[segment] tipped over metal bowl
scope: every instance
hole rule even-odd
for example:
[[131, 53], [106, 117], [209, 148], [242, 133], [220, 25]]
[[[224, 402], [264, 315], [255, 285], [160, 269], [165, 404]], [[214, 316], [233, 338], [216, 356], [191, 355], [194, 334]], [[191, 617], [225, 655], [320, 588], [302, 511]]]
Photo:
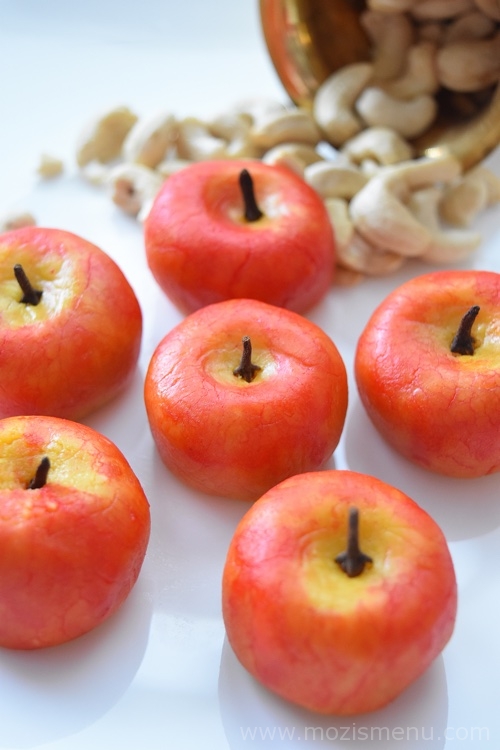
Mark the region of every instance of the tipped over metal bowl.
[[[367, 8], [365, 0], [260, 0], [260, 14], [263, 33], [272, 62], [285, 89], [296, 105], [310, 108], [317, 89], [332, 73], [349, 64], [362, 61], [370, 61], [371, 44], [360, 22], [360, 14]], [[460, 159], [465, 170], [483, 160], [500, 142], [500, 84], [495, 84], [482, 92], [482, 100], [475, 94], [472, 115], [463, 107], [459, 110], [453, 104], [453, 96], [444, 87], [437, 93], [438, 115], [431, 127], [412, 142], [418, 155], [435, 155], [451, 153]]]

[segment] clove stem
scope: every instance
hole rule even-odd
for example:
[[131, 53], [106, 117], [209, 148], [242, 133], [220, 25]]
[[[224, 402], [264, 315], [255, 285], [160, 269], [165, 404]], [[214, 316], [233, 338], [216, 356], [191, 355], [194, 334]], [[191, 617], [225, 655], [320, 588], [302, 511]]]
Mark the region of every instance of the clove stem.
[[357, 577], [363, 572], [366, 564], [373, 562], [372, 558], [362, 552], [359, 547], [359, 511], [355, 506], [349, 509], [347, 550], [336, 557], [335, 561], [349, 577]]
[[28, 304], [35, 306], [39, 304], [42, 296], [42, 291], [34, 289], [29, 280], [21, 264], [16, 264], [14, 267], [14, 274], [19, 285], [23, 293], [21, 303]]
[[260, 366], [256, 365], [251, 362], [252, 350], [251, 341], [249, 336], [244, 336], [242, 340], [243, 347], [243, 351], [239, 366], [233, 370], [233, 375], [241, 377], [248, 383], [252, 382], [257, 372], [261, 370]]
[[462, 318], [459, 327], [450, 347], [451, 352], [454, 353], [464, 355], [473, 355], [475, 340], [470, 332], [481, 307], [475, 305], [468, 310]]
[[50, 468], [50, 460], [46, 455], [41, 461], [36, 471], [34, 478], [30, 481], [28, 485], [28, 489], [40, 489], [45, 486], [47, 480], [48, 472]]
[[244, 214], [247, 221], [252, 222], [256, 221], [262, 217], [263, 213], [257, 205], [253, 183], [253, 180], [248, 170], [244, 169], [240, 172], [239, 179], [240, 188], [243, 196], [245, 212]]

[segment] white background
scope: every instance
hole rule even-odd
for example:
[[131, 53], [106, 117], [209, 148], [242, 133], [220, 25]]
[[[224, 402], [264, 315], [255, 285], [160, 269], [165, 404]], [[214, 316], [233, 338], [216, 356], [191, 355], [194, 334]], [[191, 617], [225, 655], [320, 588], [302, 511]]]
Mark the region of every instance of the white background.
[[[220, 580], [228, 542], [247, 504], [195, 494], [172, 477], [157, 458], [142, 404], [142, 378], [155, 345], [182, 318], [159, 291], [146, 267], [140, 225], [119, 212], [104, 191], [82, 182], [74, 165], [75, 142], [85, 123], [101, 110], [125, 103], [141, 117], [166, 109], [179, 116], [209, 117], [245, 97], [264, 96], [287, 101], [262, 41], [256, 0], [149, 0], [133, 1], [0, 0], [0, 214], [13, 209], [32, 210], [39, 224], [71, 230], [101, 246], [119, 263], [135, 288], [143, 309], [145, 330], [140, 364], [133, 386], [115, 402], [85, 421], [117, 442], [138, 475], [151, 502], [153, 528], [150, 547], [138, 584], [120, 612], [102, 627], [75, 642], [44, 651], [28, 653], [0, 651], [0, 747], [57, 750], [186, 750], [261, 747], [367, 747], [361, 727], [375, 727], [392, 739], [371, 743], [384, 748], [479, 748], [486, 745], [486, 729], [492, 746], [500, 741], [498, 707], [500, 535], [499, 477], [466, 482], [444, 479], [408, 465], [381, 442], [362, 411], [352, 381], [352, 359], [356, 341], [374, 306], [395, 286], [412, 275], [431, 269], [415, 264], [391, 278], [372, 281], [352, 289], [335, 289], [307, 316], [328, 331], [342, 353], [350, 374], [350, 406], [343, 440], [329, 465], [373, 474], [407, 492], [440, 523], [450, 543], [459, 582], [459, 612], [455, 633], [445, 652], [416, 684], [384, 711], [349, 721], [317, 717], [290, 707], [261, 688], [242, 670], [225, 642], [220, 610]], [[500, 271], [499, 208], [486, 213], [479, 225], [485, 239], [479, 252], [466, 265]], [[35, 172], [42, 151], [64, 158], [65, 176], [52, 182], [40, 183]], [[500, 174], [498, 151], [487, 162]], [[245, 729], [256, 730], [256, 740], [243, 739]], [[319, 727], [322, 732], [306, 734], [305, 727]]]

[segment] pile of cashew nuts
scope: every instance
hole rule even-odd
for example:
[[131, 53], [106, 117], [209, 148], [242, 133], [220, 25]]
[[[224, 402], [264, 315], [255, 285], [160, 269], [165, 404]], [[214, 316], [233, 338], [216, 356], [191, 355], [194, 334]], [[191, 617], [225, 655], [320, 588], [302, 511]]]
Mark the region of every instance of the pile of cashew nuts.
[[451, 156], [417, 157], [410, 141], [431, 126], [437, 112], [436, 94], [445, 87], [457, 110], [481, 105], [500, 80], [500, 0], [369, 0], [360, 20], [372, 44], [372, 60], [351, 64], [332, 74], [318, 89], [310, 110], [264, 99], [241, 102], [208, 121], [194, 117], [178, 118], [168, 110], [143, 119], [125, 106], [110, 110], [90, 123], [80, 136], [76, 157], [82, 175], [90, 181], [108, 186], [113, 202], [126, 212], [143, 222], [160, 187], [170, 175], [195, 161], [214, 159], [260, 159], [266, 163], [284, 165], [299, 174], [321, 196], [328, 211], [337, 240], [337, 283], [352, 284], [368, 276], [386, 275], [399, 269], [408, 258], [419, 258], [429, 263], [450, 264], [462, 261], [481, 244], [481, 236], [470, 227], [480, 212], [500, 202], [500, 178], [481, 164], [464, 173], [458, 160]]

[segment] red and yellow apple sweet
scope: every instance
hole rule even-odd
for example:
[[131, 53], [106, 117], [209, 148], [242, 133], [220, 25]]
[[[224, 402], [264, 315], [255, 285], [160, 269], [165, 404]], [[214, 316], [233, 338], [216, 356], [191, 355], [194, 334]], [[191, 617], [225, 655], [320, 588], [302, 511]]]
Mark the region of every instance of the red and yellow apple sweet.
[[335, 247], [332, 227], [322, 200], [314, 190], [290, 170], [256, 161], [230, 160], [195, 163], [174, 174], [163, 184], [145, 223], [145, 245], [148, 264], [158, 284], [175, 305], [185, 314], [204, 306], [231, 298], [253, 298], [302, 313], [321, 300], [331, 286], [334, 269]]
[[45, 414], [71, 419], [80, 419], [108, 401], [127, 385], [133, 374], [139, 355], [142, 332], [142, 313], [133, 289], [116, 263], [95, 245], [69, 232], [49, 228], [27, 227], [0, 235], [0, 418], [25, 414]]
[[349, 471], [335, 470], [296, 475], [275, 486], [255, 502], [239, 523], [230, 544], [224, 568], [222, 589], [223, 615], [229, 643], [242, 665], [263, 685], [294, 704], [322, 714], [353, 715], [376, 710], [388, 704], [428, 668], [452, 636], [456, 615], [457, 589], [453, 564], [443, 533], [433, 519], [407, 495], [373, 477]]
[[337, 447], [344, 424], [347, 406], [347, 380], [345, 366], [334, 343], [319, 327], [296, 313], [258, 301], [237, 299], [206, 306], [188, 316], [166, 335], [153, 354], [145, 379], [145, 403], [152, 434], [162, 460], [171, 471], [190, 486], [209, 494], [254, 500], [273, 485], [292, 474], [321, 468]]
[[0, 420], [0, 646], [16, 649], [32, 649], [55, 645], [75, 638], [93, 629], [116, 611], [126, 598], [137, 580], [147, 548], [150, 530], [149, 504], [138, 480], [122, 453], [110, 440], [89, 427], [63, 419], [41, 416], [20, 416]]
[[470, 270], [448, 270], [424, 274], [405, 283], [391, 293], [373, 313], [358, 342], [355, 360], [355, 374], [360, 397], [368, 415], [379, 432], [396, 451], [422, 467], [444, 475], [467, 478], [484, 476], [500, 470], [500, 273]]

